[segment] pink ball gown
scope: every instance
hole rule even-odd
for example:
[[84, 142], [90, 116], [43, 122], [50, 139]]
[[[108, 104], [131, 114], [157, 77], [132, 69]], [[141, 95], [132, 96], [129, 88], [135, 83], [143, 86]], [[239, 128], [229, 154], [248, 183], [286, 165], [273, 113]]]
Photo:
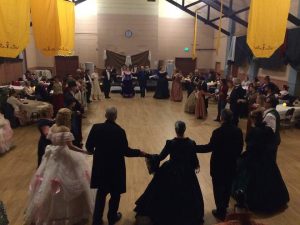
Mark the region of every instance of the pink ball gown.
[[73, 135], [69, 132], [51, 133], [51, 130], [47, 137], [53, 144], [47, 146], [42, 162], [32, 179], [30, 186], [30, 192], [28, 206], [25, 215], [25, 224], [46, 225], [70, 225], [81, 224], [81, 222], [86, 221], [91, 217], [94, 205], [94, 194], [90, 188], [90, 168], [87, 162], [85, 155], [71, 150], [67, 147], [67, 142], [74, 140]]
[[4, 118], [4, 117], [1, 113], [0, 116], [0, 154], [2, 154], [10, 150], [12, 144], [13, 130], [11, 129], [10, 122]]

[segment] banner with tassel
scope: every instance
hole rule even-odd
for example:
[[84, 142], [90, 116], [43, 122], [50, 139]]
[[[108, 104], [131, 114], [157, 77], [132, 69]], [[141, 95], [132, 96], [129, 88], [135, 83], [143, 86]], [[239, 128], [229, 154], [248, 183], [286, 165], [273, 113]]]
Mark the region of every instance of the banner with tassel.
[[272, 56], [273, 54], [284, 42], [287, 26], [288, 16], [290, 8], [290, 0], [252, 0], [251, 2], [249, 15], [248, 22], [249, 22], [247, 34], [247, 42], [255, 57], [268, 58]]

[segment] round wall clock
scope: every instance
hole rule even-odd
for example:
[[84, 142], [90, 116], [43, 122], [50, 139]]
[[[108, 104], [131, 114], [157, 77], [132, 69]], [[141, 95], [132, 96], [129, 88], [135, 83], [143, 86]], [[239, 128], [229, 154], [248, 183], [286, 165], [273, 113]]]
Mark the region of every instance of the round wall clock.
[[125, 37], [127, 38], [131, 38], [133, 36], [133, 32], [130, 30], [126, 30], [125, 33]]

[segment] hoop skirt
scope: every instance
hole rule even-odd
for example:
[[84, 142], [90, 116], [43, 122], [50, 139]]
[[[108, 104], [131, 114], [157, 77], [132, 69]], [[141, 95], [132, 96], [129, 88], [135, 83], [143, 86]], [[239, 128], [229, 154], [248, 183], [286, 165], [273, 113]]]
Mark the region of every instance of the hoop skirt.
[[63, 132], [61, 133], [49, 133], [48, 138], [51, 140], [52, 144], [47, 146], [46, 151], [41, 164], [32, 179], [30, 186], [30, 193], [28, 206], [25, 215], [25, 224], [46, 225], [73, 225], [88, 220], [92, 214], [93, 210], [94, 195], [90, 188], [90, 169], [82, 153], [75, 152], [70, 150], [65, 143], [74, 139], [72, 134], [69, 132]]
[[134, 96], [135, 94], [132, 78], [132, 75], [128, 75], [126, 74], [125, 73], [124, 78], [122, 82], [122, 96], [126, 98], [130, 98]]
[[[149, 217], [154, 225], [181, 225], [185, 224], [190, 225], [200, 225], [203, 223], [204, 207], [203, 199], [199, 183], [193, 167], [193, 160], [186, 160], [187, 164], [185, 165], [180, 162], [177, 161], [176, 156], [173, 157], [171, 152], [171, 159], [163, 164], [157, 171], [152, 180], [141, 197], [136, 202], [136, 206], [135, 211], [138, 216], [145, 216]], [[186, 149], [181, 148], [181, 150], [190, 150], [188, 144]], [[181, 155], [181, 158], [187, 159], [187, 157]], [[181, 152], [174, 154], [186, 154]], [[176, 142], [176, 140], [171, 142]]]
[[195, 113], [195, 117], [198, 119], [203, 119], [207, 116], [206, 114], [206, 110], [205, 101], [203, 95], [203, 91], [199, 91], [197, 92], [196, 93], [196, 98]]
[[185, 104], [184, 110], [186, 113], [193, 114], [195, 113], [197, 99], [196, 97], [196, 93], [194, 90], [188, 97]]
[[171, 92], [171, 99], [172, 101], [181, 102], [183, 98], [182, 83], [181, 84], [182, 76], [176, 76], [174, 80], [173, 80]]
[[158, 74], [159, 78], [157, 82], [157, 86], [156, 89], [154, 96], [154, 98], [159, 99], [168, 99], [170, 97], [168, 79], [166, 78], [167, 74], [168, 73], [160, 73]]
[[0, 154], [2, 154], [10, 150], [12, 143], [13, 131], [10, 125], [10, 122], [6, 119], [4, 117], [1, 113], [0, 116]]
[[233, 191], [241, 189], [245, 191], [248, 206], [250, 210], [260, 212], [274, 212], [283, 208], [289, 201], [289, 195], [288, 191], [275, 160], [273, 158], [273, 154], [271, 151], [272, 147], [268, 147], [273, 141], [273, 131], [268, 127], [255, 127], [250, 130], [248, 137], [246, 140], [247, 144], [247, 151], [242, 156], [238, 164], [238, 173], [236, 181], [234, 182]]

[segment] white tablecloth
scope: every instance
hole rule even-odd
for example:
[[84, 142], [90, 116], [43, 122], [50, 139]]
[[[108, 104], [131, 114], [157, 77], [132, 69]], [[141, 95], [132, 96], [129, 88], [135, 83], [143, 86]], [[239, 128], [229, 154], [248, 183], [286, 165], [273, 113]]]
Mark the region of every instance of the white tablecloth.
[[47, 109], [51, 112], [53, 112], [53, 106], [50, 104], [46, 102], [39, 101], [33, 100], [29, 100], [25, 99], [27, 100], [21, 100], [25, 103], [21, 106], [21, 109], [26, 111], [28, 119], [30, 119], [33, 113], [38, 113], [44, 109], [46, 108]]
[[286, 113], [289, 109], [294, 108], [295, 108], [295, 110], [292, 120], [292, 122], [295, 118], [296, 117], [300, 116], [300, 106], [291, 107], [287, 106], [285, 106], [282, 104], [278, 105], [277, 104], [276, 110], [277, 110], [279, 114], [281, 119], [285, 119], [286, 117]]
[[4, 86], [0, 86], [0, 88], [6, 88], [13, 89], [17, 91], [21, 91], [25, 88], [22, 86], [18, 86], [10, 85], [6, 85]]

